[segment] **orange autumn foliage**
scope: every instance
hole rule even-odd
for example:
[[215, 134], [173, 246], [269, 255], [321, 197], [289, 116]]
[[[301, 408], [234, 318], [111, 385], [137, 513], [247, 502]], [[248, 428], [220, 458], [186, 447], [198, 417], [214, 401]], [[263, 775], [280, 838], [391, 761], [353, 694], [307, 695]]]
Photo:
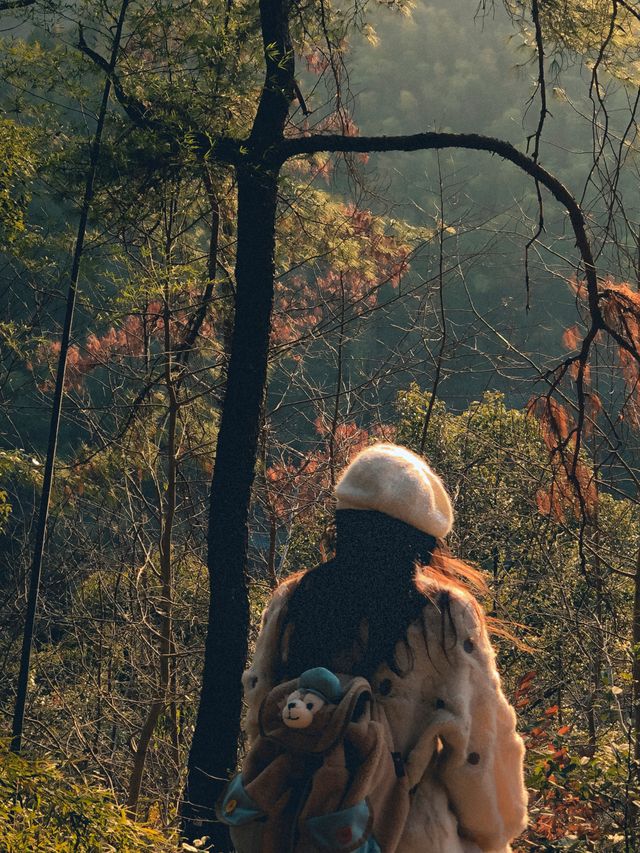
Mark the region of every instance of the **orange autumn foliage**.
[[574, 350], [578, 348], [579, 340], [580, 340], [578, 327], [575, 325], [564, 331], [562, 338], [564, 346], [569, 350]]
[[[549, 396], [532, 399], [528, 404], [527, 413], [536, 419], [539, 425], [542, 439], [549, 451], [552, 478], [550, 486], [539, 489], [536, 495], [536, 502], [539, 513], [553, 518], [562, 523], [566, 521], [568, 512], [579, 518], [583, 510], [589, 515], [594, 512], [597, 501], [597, 491], [592, 472], [580, 459], [574, 461], [574, 455], [577, 426], [566, 407]], [[587, 418], [595, 416], [601, 403], [596, 394], [588, 394], [586, 398]]]
[[380, 425], [368, 431], [351, 422], [337, 424], [333, 438], [333, 445], [331, 449], [331, 423], [326, 417], [320, 416], [315, 421], [316, 432], [322, 437], [321, 446], [298, 461], [282, 461], [273, 463], [266, 471], [267, 501], [271, 511], [278, 522], [287, 523], [294, 519], [312, 515], [329, 501], [333, 492], [333, 477], [343, 469], [354, 455], [370, 444], [373, 439], [381, 441], [393, 441], [395, 431], [393, 427]]
[[344, 239], [359, 242], [370, 266], [375, 269], [375, 274], [363, 272], [361, 259], [355, 258], [351, 265], [346, 262], [323, 264], [316, 275], [301, 274], [289, 275], [276, 281], [271, 337], [271, 347], [285, 347], [321, 331], [324, 323], [334, 327], [342, 310], [353, 310], [357, 313], [369, 310], [377, 305], [382, 284], [387, 284], [396, 289], [405, 273], [409, 270], [411, 246], [397, 237], [386, 233], [372, 212], [352, 205], [340, 205], [339, 211]]
[[[609, 329], [616, 333], [626, 346], [616, 341], [616, 352], [627, 393], [627, 398], [621, 416], [629, 420], [634, 430], [640, 427], [640, 292], [625, 282], [616, 282], [607, 278], [600, 290], [600, 305], [603, 318]], [[585, 282], [574, 280], [568, 283], [579, 301], [586, 302], [587, 294]], [[573, 326], [563, 334], [563, 341], [566, 347], [571, 350], [577, 348], [577, 327]], [[577, 365], [570, 366], [570, 372], [575, 380], [577, 374]], [[589, 383], [590, 379], [585, 372], [585, 382]]]
[[606, 322], [627, 344], [631, 351], [618, 344], [617, 354], [628, 396], [624, 408], [623, 416], [627, 418], [635, 429], [640, 428], [640, 365], [636, 356], [640, 356], [640, 293], [626, 283], [615, 283], [609, 279], [602, 289], [602, 313]]

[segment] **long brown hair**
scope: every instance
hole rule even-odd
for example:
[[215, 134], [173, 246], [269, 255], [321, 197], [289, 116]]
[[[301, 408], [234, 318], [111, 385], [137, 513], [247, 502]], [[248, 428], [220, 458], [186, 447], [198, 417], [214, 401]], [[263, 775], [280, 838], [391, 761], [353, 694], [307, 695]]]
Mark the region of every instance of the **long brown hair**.
[[383, 662], [396, 672], [400, 672], [395, 652], [397, 643], [406, 639], [409, 625], [420, 618], [423, 608], [433, 602], [418, 579], [425, 574], [444, 592], [464, 589], [476, 605], [479, 619], [484, 621], [484, 614], [473, 593], [485, 593], [487, 588], [481, 573], [465, 563], [448, 556], [434, 538], [403, 522], [379, 512], [366, 510], [337, 510], [336, 515], [336, 557], [300, 575], [288, 601], [280, 626], [280, 658], [276, 666], [278, 678], [293, 678], [315, 665], [334, 669], [338, 660], [351, 660], [349, 668], [352, 673], [370, 677]]

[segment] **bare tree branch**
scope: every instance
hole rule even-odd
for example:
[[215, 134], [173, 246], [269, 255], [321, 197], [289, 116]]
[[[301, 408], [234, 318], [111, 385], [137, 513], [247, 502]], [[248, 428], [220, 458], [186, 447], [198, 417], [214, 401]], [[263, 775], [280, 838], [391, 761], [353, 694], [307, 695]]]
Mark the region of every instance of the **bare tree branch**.
[[[115, 69], [111, 69], [107, 60], [87, 45], [84, 37], [82, 25], [79, 29], [78, 49], [110, 78], [115, 96], [127, 115], [134, 125], [158, 132], [174, 141], [188, 142], [191, 149], [210, 159], [230, 164], [235, 164], [239, 162], [242, 143], [226, 137], [213, 137], [193, 124], [192, 118], [175, 104], [167, 104], [147, 105], [126, 92]], [[170, 111], [180, 116], [183, 125], [179, 127], [173, 126], [169, 121], [156, 118], [154, 113]]]
[[[535, 36], [538, 66], [538, 77], [536, 89], [540, 94], [540, 110], [538, 123], [534, 134], [527, 139], [527, 148], [532, 137], [535, 141], [532, 157], [534, 161], [538, 163], [540, 144], [545, 120], [549, 112], [547, 105], [546, 84], [544, 64], [544, 45], [538, 0], [532, 0], [531, 13], [535, 28]], [[530, 307], [530, 288], [529, 257], [530, 249], [543, 232], [544, 228], [544, 210], [539, 181], [535, 180], [535, 184], [538, 206], [538, 221], [536, 230], [525, 246], [525, 271], [526, 305], [528, 311]]]
[[[588, 295], [589, 312], [599, 328], [606, 328], [600, 309], [595, 264], [587, 235], [584, 214], [572, 193], [554, 176], [532, 158], [520, 151], [507, 141], [478, 134], [468, 134], [428, 132], [402, 136], [350, 137], [338, 135], [314, 136], [285, 140], [278, 149], [283, 161], [297, 155], [316, 153], [321, 151], [336, 152], [369, 152], [434, 150], [457, 148], [489, 152], [508, 160], [545, 186], [551, 193], [568, 211], [576, 238], [576, 244], [584, 264]], [[640, 361], [640, 355], [636, 354], [636, 358]]]
[[640, 10], [633, 7], [633, 5], [625, 0], [618, 0], [618, 4], [624, 8], [628, 12], [637, 19], [640, 20]]
[[0, 3], [0, 11], [4, 11], [27, 7], [35, 4], [35, 0], [3, 0]]

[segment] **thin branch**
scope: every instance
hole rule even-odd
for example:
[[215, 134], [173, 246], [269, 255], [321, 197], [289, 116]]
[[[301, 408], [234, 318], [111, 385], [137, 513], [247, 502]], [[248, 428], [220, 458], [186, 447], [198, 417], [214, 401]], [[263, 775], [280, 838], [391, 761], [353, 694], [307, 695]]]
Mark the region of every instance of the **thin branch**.
[[532, 7], [531, 11], [535, 29], [535, 37], [538, 65], [538, 77], [536, 85], [536, 89], [540, 94], [540, 110], [538, 122], [535, 132], [528, 138], [527, 143], [533, 138], [535, 140], [534, 145], [534, 150], [532, 156], [533, 160], [537, 162], [539, 157], [539, 151], [543, 128], [546, 117], [549, 113], [547, 106], [546, 85], [544, 63], [544, 47], [542, 31], [539, 13], [539, 5], [538, 0], [532, 0]]
[[445, 350], [447, 342], [447, 321], [444, 300], [444, 231], [445, 227], [444, 216], [444, 204], [443, 181], [439, 152], [437, 156], [438, 168], [439, 192], [440, 210], [439, 208], [440, 224], [438, 239], [439, 258], [438, 273], [439, 307], [440, 313], [441, 337], [439, 351], [437, 356], [435, 373], [428, 405], [423, 424], [420, 446], [420, 454], [424, 455], [431, 418], [437, 397], [440, 382]]
[[182, 341], [177, 348], [176, 360], [183, 365], [188, 361], [212, 301], [216, 280], [218, 261], [220, 215], [219, 205], [214, 186], [205, 163], [203, 165], [203, 182], [211, 210], [211, 220], [209, 246], [207, 266], [207, 281], [200, 304], [195, 314], [191, 319]]
[[[546, 85], [544, 63], [544, 45], [539, 12], [539, 5], [538, 0], [532, 0], [532, 7], [531, 11], [535, 29], [535, 36], [538, 64], [538, 77], [536, 89], [540, 94], [540, 112], [537, 126], [533, 136], [527, 139], [527, 148], [531, 138], [535, 139], [534, 148], [532, 158], [536, 163], [538, 162], [540, 145], [545, 119], [549, 112], [547, 106]], [[539, 182], [536, 178], [535, 184], [538, 206], [538, 221], [536, 230], [525, 246], [525, 274], [526, 306], [527, 312], [530, 307], [530, 289], [529, 256], [530, 249], [544, 231], [544, 212], [543, 201]]]
[[35, 4], [36, 0], [3, 0], [0, 3], [0, 11], [4, 11], [27, 7]]
[[[153, 107], [132, 96], [126, 92], [117, 73], [102, 56], [88, 46], [84, 38], [83, 29], [80, 24], [77, 48], [108, 76], [118, 101], [132, 123], [138, 127], [155, 131], [174, 142], [183, 143], [188, 140], [189, 147], [201, 156], [228, 164], [237, 164], [241, 159], [240, 151], [243, 143], [227, 137], [212, 137], [206, 131], [202, 131], [194, 125], [189, 115], [175, 104], [158, 104]], [[170, 122], [155, 118], [153, 114], [160, 111], [173, 112], [185, 123], [180, 126], [175, 126]]]
[[[541, 183], [568, 211], [576, 238], [576, 244], [584, 264], [587, 287], [589, 311], [598, 328], [606, 328], [600, 309], [595, 264], [586, 231], [584, 215], [575, 197], [561, 182], [532, 158], [520, 151], [507, 141], [478, 134], [468, 134], [427, 132], [400, 136], [349, 137], [340, 135], [318, 135], [285, 140], [279, 147], [278, 153], [283, 161], [297, 155], [316, 153], [321, 151], [336, 152], [359, 152], [363, 153], [393, 151], [439, 150], [449, 148], [483, 151], [497, 155], [509, 161]], [[640, 362], [640, 355], [635, 356]]]
[[624, 8], [628, 12], [638, 20], [640, 21], [640, 11], [636, 9], [629, 3], [624, 0], [618, 0], [618, 4]]
[[297, 82], [295, 80], [293, 85], [295, 96], [299, 103], [304, 116], [307, 117], [311, 114], [307, 106], [303, 95]]

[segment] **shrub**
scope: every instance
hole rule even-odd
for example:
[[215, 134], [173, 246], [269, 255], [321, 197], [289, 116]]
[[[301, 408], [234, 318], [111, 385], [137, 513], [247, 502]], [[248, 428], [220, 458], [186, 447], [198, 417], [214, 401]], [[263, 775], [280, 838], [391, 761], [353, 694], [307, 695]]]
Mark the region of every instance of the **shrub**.
[[36, 850], [40, 853], [127, 853], [131, 851], [154, 851], [158, 853], [176, 849], [158, 830], [130, 820], [123, 809], [118, 806], [109, 793], [99, 788], [75, 782], [52, 762], [40, 759], [28, 760], [12, 753], [4, 746], [0, 746], [0, 849], [5, 853], [23, 853]]

